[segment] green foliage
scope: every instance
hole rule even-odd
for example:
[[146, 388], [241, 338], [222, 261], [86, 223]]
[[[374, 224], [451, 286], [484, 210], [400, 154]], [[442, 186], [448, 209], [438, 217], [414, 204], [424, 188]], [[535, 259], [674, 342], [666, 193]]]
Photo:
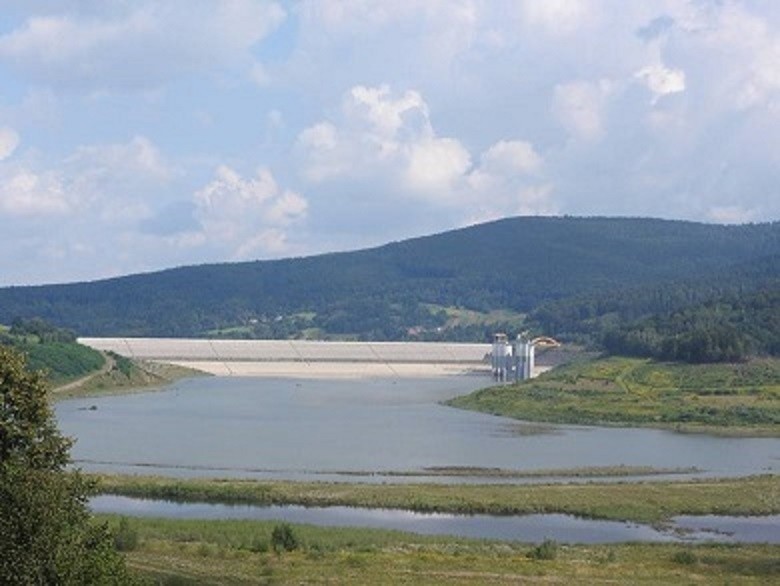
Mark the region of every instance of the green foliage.
[[11, 346], [26, 354], [28, 367], [35, 371], [46, 371], [50, 383], [58, 384], [84, 376], [101, 368], [105, 361], [102, 354], [91, 348], [78, 344], [73, 333], [53, 326], [38, 318], [27, 320], [16, 319], [13, 325], [8, 331], [0, 332], [0, 344]]
[[[751, 279], [778, 273], [776, 260], [780, 254], [780, 223], [739, 226], [723, 226], [645, 219], [595, 218], [524, 218], [513, 218], [361, 251], [273, 261], [187, 267], [88, 283], [38, 287], [0, 288], [0, 321], [8, 322], [19, 316], [39, 315], [55, 323], [92, 335], [194, 336], [227, 330], [253, 337], [299, 337], [312, 330], [324, 335], [364, 339], [436, 339], [447, 317], [430, 306], [467, 308], [485, 313], [500, 308], [523, 314], [544, 304], [576, 297], [587, 300], [537, 312], [535, 319], [545, 333], [569, 331], [571, 322], [607, 321], [617, 313], [620, 323], [688, 305], [693, 297], [700, 301], [722, 291], [719, 285], [739, 286], [738, 267], [763, 257], [771, 260], [754, 268]], [[453, 325], [452, 339], [484, 340], [485, 328], [478, 324]], [[665, 293], [665, 286], [683, 279], [699, 280]], [[630, 287], [643, 293], [610, 298]], [[593, 324], [583, 323], [587, 335]]]
[[23, 356], [11, 348], [0, 347], [0, 584], [127, 584], [128, 580], [122, 560], [115, 551], [107, 528], [92, 524], [86, 501], [93, 488], [92, 484], [79, 474], [64, 471], [69, 459], [70, 441], [63, 437], [57, 429], [47, 398], [46, 386], [41, 374], [27, 371]]
[[547, 538], [540, 544], [532, 549], [528, 554], [529, 558], [537, 560], [552, 560], [557, 559], [559, 547], [557, 541]]
[[138, 532], [130, 523], [127, 517], [122, 517], [114, 534], [114, 545], [117, 550], [124, 552], [137, 550], [138, 545]]
[[609, 352], [616, 354], [651, 357], [661, 360], [675, 360], [693, 363], [734, 362], [745, 360], [749, 356], [758, 354], [780, 356], [780, 280], [749, 295], [734, 294], [676, 312], [658, 315], [605, 332], [602, 337], [602, 343]]
[[274, 527], [271, 534], [271, 545], [275, 553], [289, 552], [296, 550], [300, 544], [298, 539], [292, 527], [286, 523], [281, 523]]
[[134, 370], [134, 365], [133, 361], [128, 358], [118, 354], [114, 352], [109, 351], [108, 353], [114, 361], [115, 367], [121, 374], [128, 378], [132, 377]]
[[30, 345], [26, 344], [16, 346], [27, 354], [29, 367], [34, 370], [43, 370], [47, 372], [51, 381], [56, 384], [81, 377], [99, 369], [104, 365], [105, 359], [99, 352], [91, 348], [75, 343], [50, 342]]
[[652, 362], [648, 360], [613, 357], [591, 361], [577, 362], [555, 369], [536, 378], [516, 385], [507, 385], [486, 389], [448, 401], [449, 405], [527, 420], [563, 423], [600, 425], [607, 424], [676, 427], [726, 432], [733, 428], [748, 433], [777, 435], [780, 423], [780, 359], [757, 359], [741, 364], [696, 365]]
[[38, 342], [45, 343], [49, 342], [68, 343], [72, 343], [76, 341], [76, 336], [72, 331], [56, 327], [38, 317], [28, 319], [19, 318], [15, 319], [9, 332], [11, 336], [24, 338], [30, 336], [36, 338]]
[[[222, 479], [178, 479], [128, 475], [101, 477], [101, 490], [106, 493], [142, 498], [170, 500], [178, 502], [206, 502], [254, 504], [262, 506], [285, 504], [322, 507], [339, 506], [413, 510], [423, 512], [505, 515], [510, 514], [561, 513], [587, 517], [644, 522], [660, 522], [681, 514], [771, 515], [780, 513], [780, 500], [777, 496], [778, 477], [774, 475], [743, 478], [687, 480], [683, 482], [658, 481], [633, 483], [591, 482], [576, 484], [483, 484], [452, 485], [446, 484], [387, 483], [377, 484], [230, 480]], [[248, 548], [260, 537], [254, 533], [242, 535], [233, 536]]]

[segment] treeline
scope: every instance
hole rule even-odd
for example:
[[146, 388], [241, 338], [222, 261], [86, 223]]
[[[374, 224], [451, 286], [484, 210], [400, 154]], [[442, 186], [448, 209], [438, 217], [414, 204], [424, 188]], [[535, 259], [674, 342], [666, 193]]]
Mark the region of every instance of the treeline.
[[691, 363], [740, 361], [755, 355], [767, 355], [780, 356], [780, 280], [767, 287], [748, 295], [733, 294], [676, 312], [661, 314], [605, 331], [601, 337], [601, 343], [608, 352], [615, 354], [650, 357], [662, 360], [682, 361]]
[[776, 315], [780, 312], [776, 301], [780, 287], [780, 255], [772, 254], [735, 266], [725, 266], [711, 273], [636, 287], [623, 288], [599, 295], [585, 295], [543, 303], [529, 314], [529, 327], [569, 341], [577, 341], [617, 354], [694, 362], [736, 361], [755, 354], [777, 355], [777, 337], [780, 333]]
[[[361, 251], [282, 260], [188, 267], [87, 283], [0, 289], [0, 322], [9, 323], [13, 318], [38, 316], [84, 335], [168, 336], [205, 336], [210, 332], [245, 326], [245, 333], [262, 337], [294, 337], [313, 327], [327, 335], [346, 335], [366, 339], [401, 339], [416, 330], [435, 337], [442, 318], [424, 306], [457, 307], [486, 312], [497, 308], [526, 313], [546, 303], [585, 295], [597, 300], [630, 286], [645, 287], [685, 277], [709, 275], [766, 256], [780, 254], [780, 223], [737, 226], [720, 226], [686, 222], [624, 218], [523, 218], [509, 219]], [[602, 309], [590, 310], [579, 307], [581, 321], [606, 315]], [[465, 329], [458, 334], [482, 337], [482, 332]]]
[[34, 317], [29, 319], [21, 318], [15, 318], [8, 333], [0, 332], [0, 341], [4, 340], [11, 342], [22, 340], [33, 341], [37, 343], [72, 343], [76, 341], [76, 334], [71, 330], [55, 326], [38, 317]]

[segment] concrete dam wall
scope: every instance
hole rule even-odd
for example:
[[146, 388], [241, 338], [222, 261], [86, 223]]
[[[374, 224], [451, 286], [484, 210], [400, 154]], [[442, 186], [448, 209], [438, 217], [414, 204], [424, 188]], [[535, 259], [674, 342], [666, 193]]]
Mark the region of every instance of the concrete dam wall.
[[111, 351], [131, 358], [176, 364], [220, 375], [246, 376], [343, 377], [376, 376], [437, 376], [451, 374], [475, 373], [490, 375], [490, 366], [485, 357], [491, 350], [490, 344], [470, 344], [422, 342], [354, 342], [287, 340], [219, 340], [164, 338], [79, 338], [80, 343], [102, 351]]

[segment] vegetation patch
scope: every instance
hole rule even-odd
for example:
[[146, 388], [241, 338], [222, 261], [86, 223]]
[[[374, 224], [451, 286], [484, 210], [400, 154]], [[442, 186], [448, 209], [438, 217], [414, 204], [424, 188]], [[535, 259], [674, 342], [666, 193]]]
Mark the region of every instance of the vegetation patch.
[[69, 398], [95, 395], [124, 393], [139, 390], [147, 390], [166, 386], [179, 379], [197, 376], [207, 376], [203, 372], [175, 365], [128, 359], [112, 352], [108, 352], [109, 367], [95, 376], [84, 379], [82, 383], [55, 390], [57, 398]]
[[[780, 571], [780, 547], [765, 545], [725, 545], [647, 544], [592, 545], [528, 544], [418, 535], [377, 529], [339, 528], [292, 525], [291, 529], [300, 540], [296, 550], [275, 553], [267, 547], [278, 524], [273, 521], [212, 521], [138, 518], [130, 521], [139, 536], [138, 548], [124, 554], [129, 566], [139, 578], [154, 584], [269, 584], [274, 583], [403, 584], [488, 584], [539, 581], [558, 583], [762, 584], [770, 582]], [[102, 517], [115, 529], [121, 521], [117, 516]]]
[[77, 343], [74, 332], [52, 326], [38, 318], [26, 320], [16, 319], [11, 327], [3, 327], [0, 331], [0, 345], [10, 346], [26, 355], [27, 368], [34, 371], [43, 371], [48, 381], [54, 385], [59, 385], [78, 379], [98, 370], [104, 366], [105, 358], [100, 352]]
[[451, 406], [532, 421], [596, 425], [635, 425], [669, 427], [680, 430], [734, 434], [780, 436], [780, 359], [771, 358], [755, 359], [744, 363], [699, 365], [657, 362], [646, 359], [611, 357], [594, 360], [577, 362], [555, 369], [529, 381], [485, 389], [448, 401]]
[[511, 514], [564, 513], [583, 517], [651, 523], [661, 522], [682, 514], [767, 515], [780, 513], [780, 483], [776, 474], [745, 478], [663, 482], [506, 485], [378, 484], [299, 482], [210, 479], [180, 479], [146, 476], [104, 475], [97, 477], [101, 493], [184, 502], [208, 502], [230, 504], [329, 506], [346, 506], [403, 509], [424, 512], [443, 512], [465, 514]]

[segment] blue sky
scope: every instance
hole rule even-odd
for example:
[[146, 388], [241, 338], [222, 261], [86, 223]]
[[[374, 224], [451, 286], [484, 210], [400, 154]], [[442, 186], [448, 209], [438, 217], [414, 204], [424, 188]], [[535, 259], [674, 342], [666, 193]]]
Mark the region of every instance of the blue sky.
[[780, 220], [780, 4], [772, 0], [519, 0], [335, 1], [272, 2], [257, 0], [1, 0], [0, 11], [0, 286], [86, 280], [188, 264], [283, 257], [359, 248], [513, 215], [547, 214], [647, 216], [725, 223]]

